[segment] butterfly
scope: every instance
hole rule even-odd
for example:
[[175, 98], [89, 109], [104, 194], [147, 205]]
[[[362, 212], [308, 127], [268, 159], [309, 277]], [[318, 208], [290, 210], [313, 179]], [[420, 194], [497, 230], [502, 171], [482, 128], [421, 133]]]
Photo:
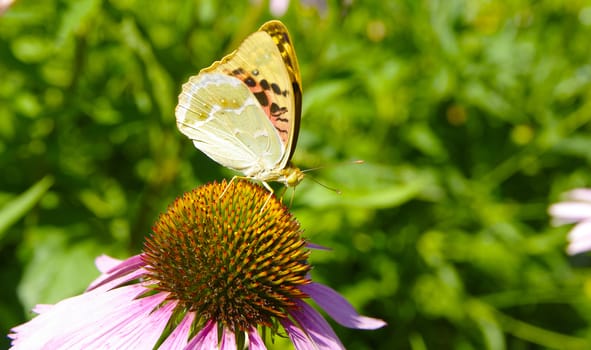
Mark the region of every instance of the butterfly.
[[302, 89], [300, 72], [295, 52], [287, 29], [281, 21], [273, 20], [262, 25], [260, 29], [246, 38], [236, 50], [193, 76], [183, 85], [175, 112], [178, 129], [193, 141], [196, 148], [221, 165], [242, 173], [245, 177], [260, 181], [272, 194], [273, 192], [267, 181], [276, 181], [293, 188], [303, 180], [304, 173], [290, 162], [296, 146], [301, 115]]

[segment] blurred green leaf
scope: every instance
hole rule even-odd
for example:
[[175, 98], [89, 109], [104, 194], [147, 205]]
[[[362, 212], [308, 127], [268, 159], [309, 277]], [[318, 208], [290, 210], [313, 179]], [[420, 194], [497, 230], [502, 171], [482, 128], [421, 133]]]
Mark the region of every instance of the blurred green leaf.
[[25, 310], [29, 310], [35, 305], [41, 303], [55, 303], [62, 299], [81, 293], [94, 278], [98, 277], [99, 273], [94, 264], [94, 259], [101, 253], [98, 245], [91, 240], [80, 241], [73, 244], [68, 244], [67, 236], [63, 233], [73, 230], [70, 228], [40, 227], [31, 232], [34, 242], [29, 242], [36, 246], [34, 254], [27, 263], [22, 278], [17, 288], [19, 297], [23, 304]]
[[47, 192], [54, 182], [53, 178], [50, 176], [46, 176], [39, 181], [22, 194], [6, 203], [2, 209], [0, 209], [0, 240], [2, 239], [7, 229], [28, 213], [39, 201], [46, 192]]

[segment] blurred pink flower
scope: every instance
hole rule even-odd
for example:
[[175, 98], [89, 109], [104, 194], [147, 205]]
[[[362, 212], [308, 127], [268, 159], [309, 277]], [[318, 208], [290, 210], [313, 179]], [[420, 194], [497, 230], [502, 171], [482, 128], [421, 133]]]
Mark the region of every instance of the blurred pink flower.
[[4, 14], [14, 3], [14, 0], [0, 0], [0, 15]]
[[579, 188], [566, 193], [566, 201], [551, 205], [549, 209], [549, 213], [553, 218], [553, 223], [557, 225], [577, 223], [569, 233], [568, 236], [569, 244], [567, 248], [567, 252], [572, 255], [591, 250], [591, 189]]
[[270, 0], [269, 9], [272, 15], [276, 17], [278, 17], [282, 16], [287, 12], [289, 5], [289, 0]]
[[[276, 17], [280, 17], [284, 15], [287, 11], [289, 7], [290, 0], [270, 0], [269, 5], [269, 10], [272, 16]], [[316, 8], [321, 15], [325, 14], [327, 10], [327, 4], [326, 0], [300, 0], [301, 4], [306, 7], [312, 7]], [[252, 3], [259, 4], [261, 3], [261, 0], [251, 0]]]

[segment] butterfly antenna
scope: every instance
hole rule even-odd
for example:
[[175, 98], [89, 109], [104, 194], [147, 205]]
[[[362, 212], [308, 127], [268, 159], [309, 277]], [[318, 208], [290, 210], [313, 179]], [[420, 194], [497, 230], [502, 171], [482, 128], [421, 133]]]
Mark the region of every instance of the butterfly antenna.
[[329, 167], [340, 166], [340, 165], [359, 164], [363, 164], [364, 162], [364, 160], [356, 160], [349, 162], [335, 163], [327, 166], [323, 166], [302, 170], [303, 173], [305, 173], [322, 169]]
[[[329, 167], [337, 166], [347, 164], [347, 165], [352, 164], [363, 164], [365, 160], [353, 160], [355, 161], [350, 161], [332, 164], [328, 166], [324, 166], [306, 169], [301, 172], [306, 173], [313, 171], [326, 168]], [[340, 195], [342, 192], [340, 189], [331, 187], [322, 183], [313, 177], [309, 175], [305, 175], [309, 178], [316, 183], [323, 187]]]
[[309, 175], [306, 176], [319, 185], [329, 190], [334, 192], [339, 195], [343, 193], [342, 192], [340, 189], [331, 187], [320, 182], [316, 179], [313, 177]]

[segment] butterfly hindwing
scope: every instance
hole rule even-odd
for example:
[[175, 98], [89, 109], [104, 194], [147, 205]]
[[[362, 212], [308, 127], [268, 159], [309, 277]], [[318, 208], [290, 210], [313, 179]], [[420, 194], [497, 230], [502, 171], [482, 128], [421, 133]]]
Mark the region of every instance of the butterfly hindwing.
[[223, 59], [202, 70], [202, 72], [218, 72], [234, 76], [243, 81], [260, 103], [269, 120], [275, 127], [283, 143], [284, 154], [278, 167], [283, 168], [291, 157], [295, 148], [301, 115], [301, 78], [296, 56], [287, 29], [280, 21], [271, 21], [264, 24], [259, 30], [245, 39], [238, 49]]
[[267, 120], [258, 103], [249, 90], [239, 79], [219, 73], [205, 73], [192, 77], [186, 84], [179, 98], [179, 108], [177, 108], [177, 121], [180, 130], [192, 140], [196, 147], [220, 164], [238, 171], [246, 172], [260, 159], [268, 161], [263, 166], [272, 167], [282, 157], [282, 144], [273, 127]]

